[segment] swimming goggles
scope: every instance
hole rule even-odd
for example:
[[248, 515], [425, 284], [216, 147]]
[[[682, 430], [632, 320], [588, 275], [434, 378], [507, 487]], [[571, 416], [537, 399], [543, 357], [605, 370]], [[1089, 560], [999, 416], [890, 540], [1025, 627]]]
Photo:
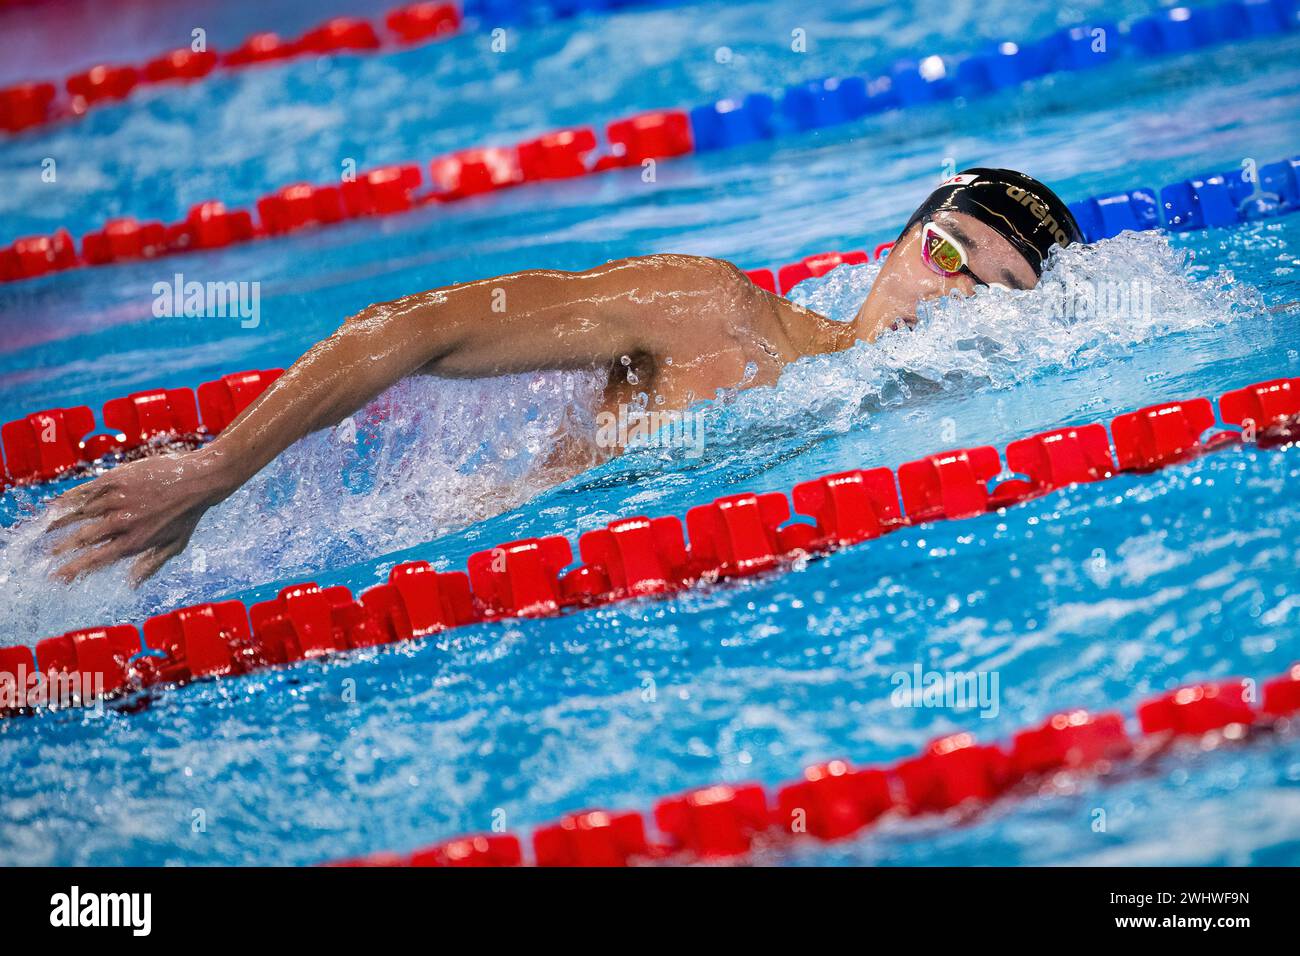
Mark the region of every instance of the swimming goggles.
[[923, 225], [921, 250], [924, 261], [936, 273], [950, 278], [960, 275], [967, 275], [979, 286], [989, 285], [975, 275], [969, 267], [966, 252], [961, 243], [932, 221], [927, 220]]

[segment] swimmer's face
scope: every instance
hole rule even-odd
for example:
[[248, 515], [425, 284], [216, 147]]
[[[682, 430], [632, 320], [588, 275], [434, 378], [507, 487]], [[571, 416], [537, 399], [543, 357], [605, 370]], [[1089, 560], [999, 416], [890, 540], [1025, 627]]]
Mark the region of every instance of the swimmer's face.
[[[922, 302], [937, 299], [955, 291], [963, 295], [971, 295], [978, 284], [965, 273], [950, 277], [934, 272], [921, 253], [923, 221], [913, 226], [890, 251], [868, 297], [856, 315], [859, 338], [872, 340], [886, 329], [916, 324], [918, 305]], [[1032, 289], [1039, 281], [1032, 267], [1008, 241], [982, 222], [962, 212], [941, 210], [931, 220], [965, 248], [969, 268], [979, 279], [991, 285], [1001, 285], [1014, 289]]]

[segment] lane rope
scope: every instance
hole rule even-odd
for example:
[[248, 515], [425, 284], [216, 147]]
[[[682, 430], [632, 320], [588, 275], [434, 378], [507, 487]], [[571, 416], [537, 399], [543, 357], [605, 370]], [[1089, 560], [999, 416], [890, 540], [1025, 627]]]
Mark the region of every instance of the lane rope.
[[1223, 394], [1215, 407], [1204, 397], [1160, 403], [1099, 423], [1063, 427], [1013, 441], [1002, 452], [990, 445], [944, 451], [898, 466], [845, 471], [796, 484], [791, 492], [734, 493], [688, 510], [684, 522], [675, 516], [621, 518], [578, 536], [576, 568], [573, 544], [562, 534], [507, 542], [470, 555], [465, 571], [439, 572], [427, 559], [404, 562], [391, 569], [387, 581], [353, 595], [349, 588], [305, 582], [284, 587], [274, 599], [248, 605], [236, 600], [197, 604], [150, 617], [138, 628], [130, 623], [72, 631], [34, 644], [0, 648], [0, 712], [12, 714], [119, 698], [197, 679], [223, 678], [320, 657], [429, 637], [469, 624], [545, 616], [680, 591], [788, 568], [792, 563], [872, 540], [905, 527], [997, 512], [1069, 486], [1162, 469], [1229, 446], [1288, 447], [1300, 439], [1300, 377], [1255, 383]]
[[885, 767], [859, 767], [839, 759], [808, 766], [798, 778], [769, 791], [756, 782], [704, 786], [657, 801], [651, 811], [591, 809], [568, 814], [533, 828], [528, 856], [518, 834], [507, 832], [463, 835], [406, 853], [382, 852], [325, 864], [344, 867], [467, 866], [618, 867], [658, 861], [677, 863], [736, 861], [755, 851], [785, 847], [811, 839], [826, 842], [845, 840], [886, 820], [958, 812], [964, 817], [999, 800], [1050, 792], [1063, 776], [1089, 773], [1100, 777], [1145, 765], [1188, 740], [1201, 741], [1201, 747], [1289, 732], [1300, 706], [1300, 663], [1264, 682], [1261, 695], [1254, 679], [1237, 679], [1191, 684], [1153, 696], [1138, 705], [1135, 716], [1142, 736], [1134, 740], [1124, 715], [1118, 711], [1092, 712], [1081, 709], [1056, 712], [1039, 725], [1017, 732], [1007, 744], [981, 744], [967, 731], [932, 740], [920, 753]]
[[232, 50], [218, 51], [196, 40], [189, 46], [167, 51], [142, 64], [102, 63], [68, 76], [60, 82], [27, 81], [0, 88], [0, 132], [14, 134], [62, 121], [78, 118], [97, 106], [124, 102], [138, 91], [160, 84], [194, 83], [220, 72], [286, 62], [302, 58], [344, 54], [357, 55], [393, 52], [460, 34], [465, 27], [479, 30], [570, 18], [579, 15], [645, 5], [649, 0], [468, 0], [461, 7], [449, 2], [418, 2], [390, 10], [379, 23], [356, 17], [335, 17], [291, 39], [267, 30], [252, 34]]
[[[956, 97], [975, 98], [1026, 84], [1054, 72], [1091, 70], [1127, 57], [1142, 59], [1176, 55], [1228, 42], [1274, 36], [1300, 28], [1300, 0], [1230, 0], [1212, 7], [1167, 9], [1123, 24], [1077, 25], [1025, 44], [1007, 41], [962, 58], [928, 56], [900, 61], [881, 75], [834, 77], [790, 85], [776, 97], [760, 91], [691, 108], [643, 112], [608, 123], [602, 140], [591, 125], [552, 131], [518, 144], [467, 149], [433, 159], [427, 188], [420, 163], [397, 164], [364, 171], [340, 183], [287, 185], [257, 200], [253, 209], [231, 209], [218, 199], [198, 203], [177, 223], [116, 217], [76, 241], [66, 227], [48, 235], [21, 237], [0, 250], [0, 281], [31, 279], [70, 269], [213, 249], [371, 216], [395, 215], [433, 204], [455, 202], [527, 184], [575, 178], [691, 154], [736, 147], [854, 121], [890, 109], [913, 108]], [[1090, 242], [1116, 234], [1121, 228], [1155, 228], [1162, 216], [1166, 228], [1185, 230], [1244, 221], [1300, 208], [1300, 156], [1255, 172], [1239, 169], [1167, 185], [1158, 195], [1147, 189], [1093, 197], [1076, 217]]]
[[102, 63], [66, 77], [59, 85], [48, 81], [27, 81], [0, 89], [0, 130], [13, 134], [85, 115], [91, 108], [124, 101], [135, 92], [159, 84], [197, 82], [215, 73], [310, 57], [379, 52], [408, 47], [458, 34], [462, 25], [460, 10], [452, 3], [418, 3], [390, 11], [381, 27], [361, 18], [335, 17], [291, 40], [269, 31], [254, 33], [233, 50], [219, 52], [203, 43], [168, 51], [142, 64]]

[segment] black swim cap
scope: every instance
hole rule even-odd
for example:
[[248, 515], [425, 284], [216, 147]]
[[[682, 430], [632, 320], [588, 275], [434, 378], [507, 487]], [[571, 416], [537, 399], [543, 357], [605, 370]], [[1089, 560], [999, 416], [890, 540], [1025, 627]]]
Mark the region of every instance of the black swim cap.
[[1084, 240], [1078, 224], [1064, 202], [1044, 184], [1019, 172], [1005, 169], [970, 168], [947, 180], [924, 201], [907, 223], [899, 239], [919, 221], [941, 210], [952, 210], [965, 213], [981, 221], [1010, 242], [1040, 277], [1043, 263], [1053, 245], [1065, 246]]

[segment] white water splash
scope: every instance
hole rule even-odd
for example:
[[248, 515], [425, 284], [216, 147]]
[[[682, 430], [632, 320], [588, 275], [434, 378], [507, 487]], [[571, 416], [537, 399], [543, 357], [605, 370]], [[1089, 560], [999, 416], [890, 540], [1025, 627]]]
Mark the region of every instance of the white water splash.
[[[776, 387], [738, 396], [732, 406], [738, 435], [772, 420], [829, 433], [851, 430], [880, 407], [905, 403], [915, 395], [983, 387], [1006, 388], [1056, 369], [1074, 369], [1101, 364], [1131, 352], [1136, 345], [1170, 334], [1209, 327], [1264, 308], [1256, 290], [1220, 276], [1200, 283], [1187, 278], [1187, 253], [1173, 247], [1162, 232], [1127, 233], [1092, 246], [1056, 250], [1037, 288], [1021, 291], [992, 287], [978, 289], [973, 297], [954, 297], [927, 304], [915, 329], [885, 333], [874, 343], [861, 343], [844, 353], [814, 357], [790, 367]], [[868, 293], [879, 265], [847, 266], [798, 286], [790, 298], [831, 318], [848, 322]], [[1131, 287], [1135, 282], [1150, 293], [1144, 309], [1069, 318], [1081, 288]]]
[[0, 585], [12, 598], [0, 607], [0, 644], [27, 643], [40, 636], [98, 623], [138, 618], [154, 609], [198, 602], [245, 587], [350, 564], [412, 546], [516, 506], [557, 481], [547, 464], [561, 434], [592, 434], [595, 426], [583, 423], [604, 382], [594, 373], [553, 372], [467, 382], [418, 377], [399, 382], [348, 422], [300, 440], [201, 521], [186, 550], [136, 592], [128, 586], [126, 562], [64, 586], [47, 578], [54, 563], [40, 538], [47, 521], [42, 510], [0, 533]]

